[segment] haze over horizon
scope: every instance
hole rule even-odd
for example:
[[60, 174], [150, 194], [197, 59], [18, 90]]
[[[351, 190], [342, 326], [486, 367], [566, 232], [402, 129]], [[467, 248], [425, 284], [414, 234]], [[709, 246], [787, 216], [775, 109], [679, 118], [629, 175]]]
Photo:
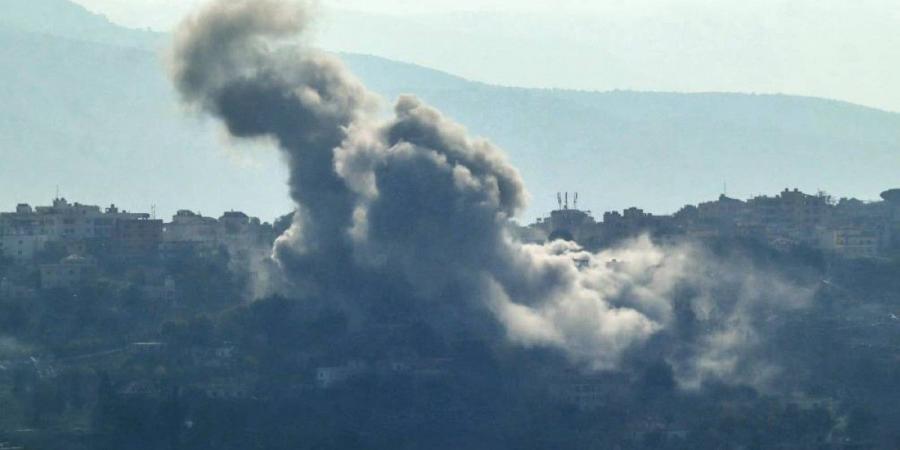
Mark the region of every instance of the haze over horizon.
[[[900, 115], [838, 101], [782, 95], [648, 93], [623, 91], [595, 92], [500, 87], [471, 81], [420, 65], [403, 64], [395, 60], [344, 52], [339, 57], [364, 82], [388, 102], [410, 92], [504, 149], [523, 175], [532, 199], [520, 219], [528, 222], [556, 207], [555, 196], [558, 191], [580, 192], [580, 207], [599, 213], [636, 206], [654, 213], [671, 214], [683, 206], [718, 197], [726, 181], [729, 196], [740, 198], [776, 193], [787, 187], [814, 193], [821, 189], [835, 196], [877, 200], [880, 192], [897, 185], [896, 168], [900, 162]], [[176, 105], [161, 59], [167, 36], [121, 27], [66, 0], [10, 0], [13, 7], [0, 21], [0, 85], [8, 107], [0, 119], [0, 149], [17, 149], [0, 169], [0, 178], [10, 182], [0, 196], [2, 204], [47, 203], [57, 185], [70, 200], [103, 204], [115, 203], [130, 210], [147, 210], [152, 203], [163, 218], [184, 207], [213, 214], [235, 208], [270, 220], [291, 208], [281, 188], [285, 175], [273, 151], [236, 152], [210, 124], [198, 123]], [[436, 39], [434, 54], [456, 54]], [[374, 21], [366, 29], [394, 29], [393, 24]], [[34, 175], [21, 167], [44, 167]], [[220, 186], [214, 196], [203, 186]], [[93, 158], [102, 158], [104, 164], [86, 164]], [[108, 189], [110, 182], [122, 187], [114, 192]], [[146, 174], [137, 181], [132, 173]]]
[[[769, 0], [748, 5], [733, 0], [711, 5], [682, 0], [664, 2], [572, 1], [561, 2], [492, 0], [487, 2], [434, 0], [425, 2], [393, 1], [326, 0], [317, 3], [324, 14], [315, 24], [318, 44], [326, 50], [371, 54], [442, 70], [470, 79], [497, 85], [606, 91], [619, 89], [645, 91], [775, 93], [835, 99], [895, 112], [900, 110], [900, 90], [891, 87], [900, 74], [900, 11], [885, 0], [868, 0], [851, 4], [830, 0], [822, 2]], [[167, 0], [76, 0], [80, 4], [125, 26], [167, 31], [202, 0], [179, 1]]]

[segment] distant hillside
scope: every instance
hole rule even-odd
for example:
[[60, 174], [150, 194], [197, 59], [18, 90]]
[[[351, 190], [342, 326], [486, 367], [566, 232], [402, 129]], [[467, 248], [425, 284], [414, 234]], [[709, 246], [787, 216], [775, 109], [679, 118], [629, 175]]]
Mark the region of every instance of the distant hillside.
[[287, 208], [275, 158], [270, 155], [267, 168], [237, 164], [210, 126], [192, 118], [180, 109], [154, 53], [127, 47], [108, 46], [41, 35], [0, 30], [0, 98], [4, 99], [0, 108], [0, 152], [3, 162], [0, 166], [0, 203], [6, 211], [17, 201], [48, 202], [58, 184], [63, 194], [73, 200], [108, 203], [117, 202], [130, 209], [149, 210], [151, 204], [160, 204], [161, 212], [168, 213], [179, 207], [201, 208], [212, 213], [231, 207], [242, 207], [262, 213]]
[[[900, 184], [900, 115], [829, 100], [784, 96], [610, 92], [606, 93], [508, 88], [480, 84], [422, 67], [361, 55], [340, 55], [370, 87], [391, 100], [401, 93], [415, 93], [507, 150], [524, 175], [533, 198], [529, 218], [554, 207], [556, 190], [580, 191], [583, 205], [596, 211], [636, 205], [655, 212], [671, 212], [683, 204], [713, 198], [727, 185], [730, 195], [739, 197], [774, 192], [788, 186], [875, 199], [880, 191]], [[0, 18], [0, 144], [0, 209], [9, 209], [16, 201], [47, 201], [58, 183], [70, 199], [123, 203], [126, 207], [146, 209], [155, 202], [166, 215], [181, 207], [199, 208], [211, 214], [233, 207], [270, 218], [287, 208], [283, 171], [273, 151], [235, 152], [225, 145], [212, 126], [181, 111], [169, 86], [157, 51], [151, 50], [161, 36], [120, 28], [62, 0], [14, 0], [16, 14]]]
[[89, 12], [84, 7], [66, 0], [3, 0], [2, 13], [0, 17], [0, 26], [38, 33], [105, 44], [150, 49], [159, 47], [164, 42], [164, 36], [155, 32], [126, 29], [110, 22], [106, 17]]

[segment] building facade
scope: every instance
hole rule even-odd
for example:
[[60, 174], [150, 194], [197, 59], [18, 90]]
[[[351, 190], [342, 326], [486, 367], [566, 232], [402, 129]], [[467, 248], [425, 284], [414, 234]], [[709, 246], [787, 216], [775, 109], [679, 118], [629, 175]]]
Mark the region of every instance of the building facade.
[[93, 259], [76, 255], [70, 255], [57, 263], [49, 264], [44, 264], [40, 266], [40, 283], [42, 289], [74, 289], [91, 286], [96, 282], [98, 273], [98, 267], [96, 263]]

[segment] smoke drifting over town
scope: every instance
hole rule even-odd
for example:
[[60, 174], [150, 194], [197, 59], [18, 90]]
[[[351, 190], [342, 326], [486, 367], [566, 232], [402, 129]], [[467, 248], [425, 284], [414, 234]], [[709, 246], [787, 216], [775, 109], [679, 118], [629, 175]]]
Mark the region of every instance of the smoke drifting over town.
[[172, 78], [186, 103], [220, 119], [234, 138], [269, 138], [278, 144], [290, 169], [290, 193], [297, 207], [291, 228], [277, 240], [272, 257], [278, 273], [268, 277], [271, 291], [336, 303], [361, 318], [376, 317], [383, 306], [402, 307], [441, 327], [477, 333], [499, 333], [518, 345], [562, 348], [578, 364], [597, 370], [617, 368], [630, 352], [644, 352], [652, 339], [684, 387], [696, 386], [708, 377], [763, 385], [772, 368], [759, 355], [768, 315], [804, 307], [814, 293], [735, 257], [723, 260], [688, 244], [655, 244], [645, 237], [601, 253], [591, 253], [570, 242], [523, 244], [509, 232], [509, 221], [523, 209], [528, 197], [522, 179], [501, 150], [484, 139], [469, 136], [464, 128], [414, 97], [404, 96], [395, 101], [393, 118], [382, 120], [379, 115], [380, 100], [366, 89], [336, 59], [310, 47], [303, 37], [311, 17], [302, 4], [270, 0], [216, 1], [179, 27], [172, 59]]

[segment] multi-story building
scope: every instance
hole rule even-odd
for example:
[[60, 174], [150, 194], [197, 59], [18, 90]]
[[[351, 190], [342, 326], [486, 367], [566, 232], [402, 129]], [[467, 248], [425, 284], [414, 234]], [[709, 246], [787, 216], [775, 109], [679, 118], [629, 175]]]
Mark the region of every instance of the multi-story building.
[[238, 211], [232, 211], [226, 212], [218, 219], [203, 216], [188, 210], [181, 210], [175, 215], [170, 223], [165, 224], [163, 238], [163, 254], [170, 256], [186, 253], [208, 255], [225, 248], [232, 256], [246, 255], [250, 249], [255, 248], [264, 243], [267, 247], [274, 239], [270, 225], [262, 224], [259, 219]]
[[68, 243], [83, 242], [105, 242], [115, 239], [119, 222], [132, 222], [149, 221], [150, 215], [143, 213], [130, 213], [118, 210], [114, 204], [104, 210], [97, 206], [69, 203], [63, 198], [53, 199], [52, 206], [40, 206], [33, 208], [25, 203], [17, 205], [15, 212], [0, 213], [0, 254], [20, 260], [30, 260], [50, 242], [62, 241]]
[[900, 188], [885, 191], [880, 194], [881, 197], [888, 206], [889, 216], [892, 222], [896, 223], [900, 223]]
[[139, 219], [119, 219], [115, 221], [111, 238], [112, 248], [116, 257], [123, 258], [137, 258], [152, 257], [158, 254], [159, 248], [163, 234], [163, 221], [141, 218]]
[[878, 256], [881, 245], [879, 233], [864, 228], [850, 227], [840, 228], [842, 229], [828, 230], [820, 233], [820, 244], [822, 248], [848, 258], [870, 258]]
[[726, 222], [734, 222], [740, 220], [743, 216], [747, 207], [744, 201], [728, 197], [723, 194], [715, 201], [706, 202], [700, 203], [697, 207], [697, 220], [721, 223]]
[[14, 213], [0, 213], [0, 255], [17, 260], [31, 260], [36, 253], [43, 249], [45, 245], [50, 239], [50, 220], [37, 215], [30, 205], [24, 204], [18, 204]]
[[587, 235], [591, 233], [591, 229], [596, 223], [594, 219], [589, 212], [576, 209], [570, 209], [566, 208], [552, 211], [549, 217], [539, 220], [536, 227], [544, 231], [550, 240], [556, 239], [577, 240], [582, 241]]
[[747, 213], [744, 220], [749, 225], [756, 225], [764, 228], [767, 235], [772, 239], [788, 239], [801, 243], [814, 244], [816, 240], [816, 227], [828, 221], [832, 208], [829, 198], [823, 194], [815, 195], [808, 195], [796, 189], [792, 190], [785, 189], [776, 197], [761, 196], [753, 198], [747, 201]]
[[257, 236], [256, 229], [259, 225], [259, 219], [252, 219], [243, 212], [235, 211], [230, 211], [224, 213], [219, 219], [220, 228], [221, 232], [220, 235], [222, 243], [229, 251], [233, 256], [246, 255], [249, 250], [255, 247], [257, 240]]
[[96, 281], [98, 272], [97, 264], [93, 259], [76, 255], [70, 255], [57, 263], [40, 265], [40, 283], [42, 289], [53, 289], [57, 288], [68, 289], [74, 289], [79, 287], [90, 286]]
[[884, 228], [883, 242], [883, 249], [893, 255], [900, 255], [900, 189], [891, 189], [881, 193], [881, 197], [885, 206], [884, 209], [884, 215], [886, 224]]
[[672, 216], [653, 215], [636, 208], [604, 213], [602, 222], [596, 223], [583, 211], [562, 209], [530, 226], [528, 231], [543, 231], [544, 236], [571, 238], [588, 247], [609, 245], [621, 239], [647, 233], [657, 236], [685, 235], [701, 240], [727, 237], [746, 238], [765, 242], [778, 249], [790, 249], [800, 245], [815, 247], [846, 257], [873, 257], [885, 254], [900, 254], [900, 188], [882, 192], [883, 202], [866, 202], [854, 199], [842, 199], [836, 202], [823, 193], [808, 195], [796, 189], [786, 189], [775, 196], [758, 196], [745, 202], [722, 195], [717, 200], [684, 207]]
[[202, 215], [189, 210], [179, 210], [173, 217], [171, 222], [165, 224], [164, 231], [164, 239], [168, 242], [217, 242], [219, 238], [220, 227], [218, 222], [215, 218], [202, 216]]
[[16, 260], [31, 260], [38, 252], [44, 248], [49, 239], [46, 235], [20, 234], [10, 234], [0, 235], [0, 256], [7, 257]]
[[171, 222], [164, 224], [163, 241], [161, 248], [162, 256], [168, 258], [187, 255], [197, 255], [210, 256], [219, 250], [219, 243], [220, 227], [218, 221], [211, 217], [206, 217], [201, 214], [185, 209], [177, 212], [173, 217]]

